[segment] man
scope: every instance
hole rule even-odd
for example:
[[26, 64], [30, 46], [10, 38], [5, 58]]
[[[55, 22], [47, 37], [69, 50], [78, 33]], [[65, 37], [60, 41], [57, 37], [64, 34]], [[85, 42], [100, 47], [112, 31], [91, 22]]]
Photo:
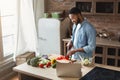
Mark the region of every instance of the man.
[[96, 46], [96, 31], [94, 27], [85, 19], [83, 17], [81, 13], [80, 9], [79, 9], [75, 7], [73, 7], [69, 12], [69, 17], [71, 20], [73, 24], [72, 33], [72, 37], [68, 44], [67, 45], [68, 51], [67, 55], [70, 56], [72, 56], [72, 58], [79, 60], [86, 58], [88, 58], [92, 57], [92, 53], [93, 53]]

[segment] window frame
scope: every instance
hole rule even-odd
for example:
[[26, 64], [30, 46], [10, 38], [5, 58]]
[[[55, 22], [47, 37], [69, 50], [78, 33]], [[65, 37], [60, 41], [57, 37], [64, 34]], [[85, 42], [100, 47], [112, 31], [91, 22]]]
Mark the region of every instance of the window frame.
[[[5, 56], [4, 55], [3, 45], [3, 41], [2, 28], [2, 17], [7, 17], [7, 16], [10, 17], [12, 15], [7, 15], [3, 16], [5, 15], [1, 15], [1, 10], [0, 13], [0, 63], [4, 61], [8, 61], [6, 60], [11, 59], [13, 60], [13, 55], [15, 54], [11, 53], [9, 55]], [[17, 31], [18, 21], [18, 7], [19, 9], [18, 5], [19, 3], [18, 2], [20, 1], [15, 1], [15, 7], [16, 5], [15, 11], [15, 15], [14, 13], [15, 19], [16, 20], [17, 20], [15, 24], [16, 28], [15, 28]], [[18, 33], [16, 33], [15, 38], [17, 34]], [[14, 51], [13, 50], [13, 52], [14, 52]]]
[[3, 52], [2, 39], [2, 32], [1, 19], [1, 15], [0, 17], [0, 60], [3, 60]]

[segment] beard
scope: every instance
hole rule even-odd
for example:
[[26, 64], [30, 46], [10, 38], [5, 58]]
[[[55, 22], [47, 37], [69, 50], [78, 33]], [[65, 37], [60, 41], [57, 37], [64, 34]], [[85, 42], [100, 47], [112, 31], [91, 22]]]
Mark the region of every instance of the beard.
[[76, 25], [81, 22], [79, 17], [77, 20], [77, 21]]

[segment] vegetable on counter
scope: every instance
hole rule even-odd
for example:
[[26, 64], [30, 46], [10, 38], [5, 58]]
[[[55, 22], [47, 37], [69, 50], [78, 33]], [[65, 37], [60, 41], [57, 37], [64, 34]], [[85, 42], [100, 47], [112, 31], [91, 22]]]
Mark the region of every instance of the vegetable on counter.
[[27, 62], [27, 64], [33, 66], [33, 67], [37, 67], [39, 65], [39, 61], [40, 57], [36, 57], [29, 59]]
[[51, 68], [56, 68], [56, 60], [65, 60], [69, 61], [70, 60], [69, 56], [58, 55], [56, 58], [50, 58], [50, 60], [48, 55], [43, 55], [39, 57], [36, 57], [32, 58], [27, 61], [27, 64], [32, 66], [35, 67], [46, 68], [53, 67]]
[[82, 63], [83, 63], [84, 66], [92, 66], [93, 65], [92, 61], [92, 57], [91, 59], [89, 58], [85, 58]]

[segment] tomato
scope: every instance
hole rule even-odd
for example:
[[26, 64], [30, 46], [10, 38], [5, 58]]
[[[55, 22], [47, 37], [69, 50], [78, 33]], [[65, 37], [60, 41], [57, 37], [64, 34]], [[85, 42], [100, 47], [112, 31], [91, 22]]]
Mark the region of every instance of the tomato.
[[65, 56], [65, 59], [68, 60], [69, 60], [69, 56]]
[[40, 69], [41, 68], [44, 68], [44, 64], [39, 64]]
[[46, 67], [50, 67], [51, 66], [51, 62], [48, 62], [46, 65]]
[[63, 58], [61, 57], [57, 57], [56, 60], [61, 60]]

